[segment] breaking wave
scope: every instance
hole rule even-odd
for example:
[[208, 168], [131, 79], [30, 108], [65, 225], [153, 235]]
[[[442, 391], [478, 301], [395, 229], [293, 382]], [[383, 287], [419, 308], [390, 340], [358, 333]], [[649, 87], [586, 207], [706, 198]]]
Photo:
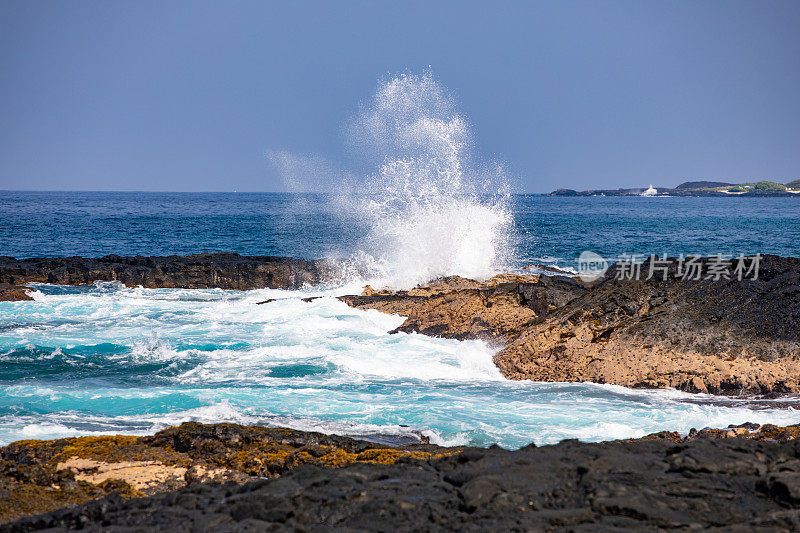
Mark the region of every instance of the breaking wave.
[[189, 420], [282, 426], [361, 437], [388, 443], [408, 443], [424, 435], [439, 444], [501, 445], [509, 447], [557, 442], [567, 437], [588, 440], [634, 437], [665, 429], [687, 432], [691, 428], [747, 422], [784, 424], [797, 423], [798, 411], [767, 400], [754, 407], [744, 400], [712, 398], [673, 391], [632, 390], [612, 385], [545, 383], [504, 380], [492, 362], [493, 347], [479, 341], [458, 341], [405, 333], [387, 334], [403, 322], [402, 317], [350, 308], [334, 296], [359, 288], [355, 286], [287, 291], [263, 289], [244, 292], [215, 290], [126, 288], [118, 284], [100, 283], [90, 287], [38, 286], [33, 302], [2, 302], [0, 317], [0, 445], [23, 438], [46, 438], [107, 433], [146, 434]]
[[350, 138], [359, 155], [377, 167], [359, 187], [349, 186], [335, 198], [345, 216], [359, 218], [368, 229], [351, 261], [355, 271], [376, 283], [393, 288], [408, 288], [444, 275], [460, 275], [479, 279], [487, 278], [510, 263], [513, 248], [512, 229], [513, 219], [502, 169], [477, 170], [470, 165], [471, 134], [467, 120], [457, 111], [454, 98], [428, 72], [420, 76], [402, 75], [385, 82], [353, 121], [349, 129]]

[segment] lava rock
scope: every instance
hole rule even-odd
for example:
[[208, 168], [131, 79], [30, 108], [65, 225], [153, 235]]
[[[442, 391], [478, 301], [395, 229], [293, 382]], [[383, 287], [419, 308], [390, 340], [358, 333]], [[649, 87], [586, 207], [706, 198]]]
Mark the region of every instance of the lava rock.
[[16, 259], [11, 257], [0, 257], [0, 284], [19, 285], [33, 282], [78, 285], [85, 285], [100, 281], [118, 281], [127, 286], [141, 286], [147, 288], [216, 288], [238, 290], [261, 288], [296, 289], [306, 284], [317, 284], [332, 276], [332, 266], [323, 261], [312, 261], [281, 257], [257, 256], [243, 256], [233, 253], [206, 253], [186, 256], [148, 257], [143, 256], [127, 257], [111, 255], [96, 259], [79, 257]]
[[669, 439], [649, 439], [588, 444], [569, 440], [553, 446], [527, 447], [513, 452], [499, 448], [463, 450], [461, 454], [435, 459], [412, 459], [392, 464], [355, 463], [337, 470], [305, 464], [277, 478], [240, 484], [199, 483], [171, 493], [126, 501], [113, 494], [97, 501], [0, 526], [0, 531], [19, 532], [52, 529], [180, 531], [312, 530], [426, 531], [533, 530], [566, 531], [694, 529], [709, 528], [751, 530], [790, 531], [800, 529], [800, 448], [795, 440], [780, 443], [731, 438], [718, 440], [698, 439], [677, 444]]

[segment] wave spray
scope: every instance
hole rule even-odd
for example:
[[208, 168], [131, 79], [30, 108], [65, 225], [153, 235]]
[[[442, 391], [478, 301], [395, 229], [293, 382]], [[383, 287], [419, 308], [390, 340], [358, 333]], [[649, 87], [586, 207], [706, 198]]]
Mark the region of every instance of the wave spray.
[[356, 213], [369, 229], [353, 261], [358, 270], [375, 284], [396, 289], [406, 289], [444, 275], [458, 275], [484, 280], [510, 263], [512, 249], [512, 219], [502, 173], [498, 170], [479, 172], [469, 167], [470, 130], [466, 119], [457, 112], [454, 100], [428, 72], [420, 76], [402, 75], [385, 82], [353, 122], [350, 129], [351, 138], [359, 153], [375, 163], [377, 170], [367, 178], [366, 183], [359, 193], [339, 196], [344, 208]]

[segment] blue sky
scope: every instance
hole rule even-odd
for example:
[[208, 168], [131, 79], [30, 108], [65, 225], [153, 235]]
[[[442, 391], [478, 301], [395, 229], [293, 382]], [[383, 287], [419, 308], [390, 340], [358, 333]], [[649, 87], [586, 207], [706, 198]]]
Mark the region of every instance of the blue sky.
[[[676, 184], [687, 179], [797, 179], [800, 170], [800, 1], [733, 1], [377, 2], [31, 1], [3, 1], [0, 12], [0, 189], [229, 191], [281, 191], [287, 186], [266, 154], [280, 151], [357, 174], [343, 128], [384, 78], [404, 72], [418, 73], [427, 69], [457, 97], [460, 110], [471, 122], [477, 161], [502, 161], [513, 185], [521, 192], [546, 192], [559, 187], [588, 188]], [[335, 171], [322, 176], [335, 183]]]

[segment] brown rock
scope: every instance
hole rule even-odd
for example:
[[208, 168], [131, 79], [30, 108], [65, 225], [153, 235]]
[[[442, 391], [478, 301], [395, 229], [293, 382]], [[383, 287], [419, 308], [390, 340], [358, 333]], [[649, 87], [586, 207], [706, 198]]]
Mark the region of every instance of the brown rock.
[[456, 339], [481, 339], [499, 342], [507, 342], [515, 338], [551, 310], [559, 307], [586, 291], [580, 284], [568, 278], [557, 277], [521, 276], [504, 274], [493, 278], [484, 283], [456, 276], [440, 279], [408, 291], [387, 291], [378, 293], [368, 286], [362, 296], [342, 296], [341, 300], [358, 309], [376, 309], [383, 312], [402, 315], [408, 318], [396, 331], [411, 332]]
[[511, 379], [530, 379], [540, 381], [590, 381], [636, 387], [672, 387], [693, 392], [708, 392], [720, 394], [800, 392], [800, 291], [793, 290], [800, 282], [800, 259], [765, 256], [761, 263], [759, 280], [684, 281], [675, 277], [675, 263], [667, 280], [615, 280], [613, 268], [603, 283], [529, 327], [495, 356], [495, 362], [504, 374]]
[[24, 286], [5, 284], [7, 283], [0, 283], [0, 301], [19, 301], [34, 300], [28, 293], [31, 289]]
[[370, 285], [366, 285], [363, 290], [362, 295], [363, 296], [374, 296], [378, 294], [378, 292], [373, 289]]
[[460, 448], [446, 448], [425, 444], [392, 447], [344, 437], [279, 428], [250, 427], [233, 424], [204, 425], [197, 423], [186, 423], [180, 426], [166, 429], [148, 437], [116, 436], [95, 436], [42, 441], [32, 440], [16, 442], [0, 449], [0, 523], [28, 515], [86, 502], [116, 492], [124, 499], [160, 493], [207, 481], [243, 483], [257, 477], [275, 477], [303, 464], [337, 468], [355, 463], [391, 464], [400, 460], [437, 458], [459, 452]]
[[[677, 260], [670, 261], [666, 280], [658, 276], [646, 280], [649, 263], [643, 264], [641, 280], [615, 280], [618, 266], [612, 267], [604, 278], [587, 287], [568, 277], [501, 275], [482, 283], [458, 277], [443, 278], [409, 291], [367, 291], [361, 296], [347, 296], [339, 298], [352, 306], [402, 315], [408, 318], [396, 331], [413, 332], [458, 339], [487, 339], [505, 346], [493, 359], [506, 378], [542, 381], [586, 381], [652, 388], [672, 387], [687, 391], [720, 394], [800, 392], [800, 259], [763, 256], [758, 279], [717, 279], [685, 280], [677, 277]], [[702, 260], [703, 275], [707, 275], [710, 259]]]
[[156, 461], [135, 461], [109, 462], [77, 457], [71, 457], [65, 461], [57, 463], [56, 470], [68, 469], [72, 471], [76, 481], [84, 481], [91, 484], [99, 485], [108, 480], [116, 480], [125, 482], [135, 490], [144, 494], [152, 494], [166, 490], [174, 490], [185, 485], [184, 479], [188, 469], [180, 466], [169, 465]]

